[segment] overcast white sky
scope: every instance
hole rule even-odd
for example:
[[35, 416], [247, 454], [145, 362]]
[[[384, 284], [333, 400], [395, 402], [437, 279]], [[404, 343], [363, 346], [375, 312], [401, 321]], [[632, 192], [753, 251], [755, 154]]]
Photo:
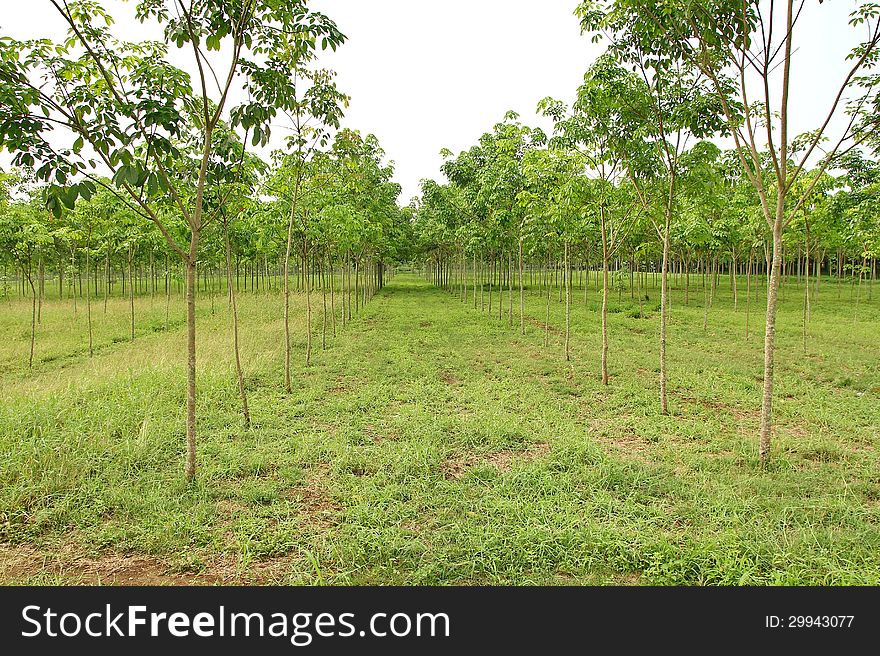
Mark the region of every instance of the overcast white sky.
[[[419, 2], [411, 0], [312, 0], [311, 6], [332, 17], [349, 39], [336, 53], [321, 53], [321, 65], [337, 70], [339, 87], [352, 98], [343, 125], [376, 134], [396, 169], [395, 179], [403, 186], [402, 205], [417, 193], [420, 178], [441, 178], [439, 149], [446, 147], [455, 152], [468, 148], [510, 108], [520, 113], [523, 121], [548, 127], [533, 114], [538, 100], [549, 95], [570, 102], [585, 71], [602, 49], [580, 34], [578, 22], [573, 13], [577, 0], [445, 0], [441, 2]], [[846, 71], [844, 59], [855, 38], [845, 22], [856, 1], [837, 0], [819, 5], [818, 0], [809, 0], [796, 38], [797, 54], [793, 65], [793, 133], [816, 128], [823, 119], [832, 95]], [[64, 28], [49, 0], [0, 0], [0, 32], [19, 38], [42, 36], [59, 38]], [[118, 22], [117, 30], [127, 39], [157, 37], [133, 20], [133, 1], [105, 0]], [[189, 57], [172, 58], [176, 64], [189, 70]], [[0, 162], [9, 162], [5, 152]]]

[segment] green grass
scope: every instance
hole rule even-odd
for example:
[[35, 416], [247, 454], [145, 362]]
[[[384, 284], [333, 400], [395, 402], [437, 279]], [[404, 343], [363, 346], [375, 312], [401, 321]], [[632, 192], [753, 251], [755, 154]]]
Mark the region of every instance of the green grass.
[[[171, 572], [260, 572], [259, 582], [349, 584], [561, 584], [638, 582], [656, 584], [880, 584], [880, 470], [877, 451], [880, 416], [880, 296], [863, 291], [860, 306], [826, 280], [814, 305], [806, 354], [801, 335], [801, 288], [787, 281], [780, 316], [775, 414], [777, 426], [770, 467], [760, 468], [756, 442], [762, 366], [763, 298], [751, 305], [751, 336], [746, 340], [743, 292], [736, 312], [724, 277], [703, 332], [702, 290], [695, 275], [687, 307], [682, 289], [674, 292], [668, 347], [671, 417], [658, 415], [657, 290], [649, 287], [645, 319], [627, 291], [612, 294], [608, 388], [599, 383], [598, 292], [575, 290], [571, 363], [562, 359], [563, 307], [553, 293], [551, 346], [543, 347], [544, 300], [537, 289], [528, 291], [526, 336], [519, 335], [517, 305], [513, 327], [474, 308], [413, 275], [399, 275], [322, 351], [317, 337], [312, 366], [304, 367], [305, 297], [293, 296], [294, 392], [282, 394], [281, 309], [278, 295], [240, 295], [243, 353], [254, 426], [242, 429], [233, 373], [229, 319], [223, 297], [199, 302], [199, 472], [196, 486], [183, 484], [184, 342], [180, 298], [175, 298], [169, 330], [164, 332], [164, 299], [137, 298], [138, 336], [129, 343], [126, 300], [95, 307], [96, 356], [86, 355], [83, 302], [75, 319], [70, 301], [48, 300], [37, 340], [37, 365], [27, 370], [30, 302], [15, 299], [0, 308], [0, 350], [0, 542], [53, 555], [155, 557]], [[5, 575], [7, 582], [76, 582], [44, 572]]]

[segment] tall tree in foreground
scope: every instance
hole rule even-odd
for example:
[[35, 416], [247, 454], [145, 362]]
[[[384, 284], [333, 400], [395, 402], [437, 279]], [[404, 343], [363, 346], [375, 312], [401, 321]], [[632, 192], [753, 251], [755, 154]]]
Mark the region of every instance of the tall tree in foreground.
[[[89, 198], [100, 182], [91, 171], [100, 166], [112, 175], [112, 188], [134, 213], [157, 227], [186, 268], [187, 353], [186, 478], [193, 481], [196, 470], [196, 327], [195, 322], [196, 268], [200, 239], [207, 225], [217, 217], [224, 198], [213, 212], [205, 213], [205, 191], [209, 184], [215, 128], [227, 113], [232, 126], [249, 133], [253, 145], [268, 142], [269, 123], [280, 109], [288, 109], [293, 85], [288, 72], [315, 50], [317, 42], [335, 48], [344, 38], [330, 19], [307, 8], [306, 0], [230, 0], [226, 2], [171, 0], [141, 0], [134, 5], [137, 19], [164, 27], [164, 41], [125, 42], [112, 35], [113, 17], [95, 0], [50, 0], [69, 29], [67, 39], [57, 44], [45, 39], [20, 42], [3, 37], [0, 52], [0, 79], [4, 101], [0, 145], [14, 152], [16, 165], [35, 167], [39, 179], [51, 180], [49, 207], [59, 215], [64, 207], [72, 208], [78, 196]], [[174, 238], [159, 208], [164, 200], [185, 218], [189, 243]], [[189, 76], [166, 60], [171, 45], [189, 52], [197, 75], [195, 86]], [[196, 179], [182, 181], [173, 174], [187, 147], [197, 152]], [[235, 84], [244, 87], [247, 102], [228, 111], [230, 92]]]
[[[805, 138], [796, 159], [791, 149], [790, 106], [793, 56], [806, 1], [714, 0], [682, 3], [675, 0], [589, 0], [578, 7], [580, 17], [602, 31], [625, 33], [645, 45], [645, 58], [670, 57], [696, 67], [708, 78], [722, 106], [726, 126], [732, 136], [738, 158], [758, 196], [763, 216], [773, 236], [764, 343], [764, 367], [759, 451], [762, 464], [769, 459], [772, 428], [772, 411], [777, 304], [784, 231], [813, 190], [809, 184], [797, 194], [793, 185], [821, 151], [819, 144], [826, 140], [825, 156], [820, 159], [813, 178], [817, 183], [830, 162], [876, 133], [878, 122], [878, 76], [865, 73], [877, 64], [880, 41], [880, 5], [874, 2], [858, 2], [850, 17], [854, 44], [838, 88], [821, 101], [828, 107], [821, 124]], [[763, 178], [762, 152], [768, 150], [771, 161], [771, 186]], [[832, 119], [841, 114], [849, 115], [838, 123]]]

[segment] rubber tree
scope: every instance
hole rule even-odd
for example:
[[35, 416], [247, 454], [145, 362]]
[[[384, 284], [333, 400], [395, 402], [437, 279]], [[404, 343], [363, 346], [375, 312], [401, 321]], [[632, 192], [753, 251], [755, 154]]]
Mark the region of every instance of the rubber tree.
[[[571, 318], [571, 246], [585, 240], [589, 225], [596, 217], [587, 210], [594, 205], [589, 193], [589, 180], [583, 173], [585, 160], [575, 151], [551, 146], [546, 148], [532, 149], [524, 157], [523, 164], [526, 186], [518, 195], [518, 201], [524, 208], [527, 216], [525, 228], [531, 251], [542, 252], [550, 259], [561, 250], [563, 258], [563, 285], [565, 292], [565, 336], [563, 348], [564, 359], [570, 360]], [[550, 284], [547, 288], [545, 320], [545, 347], [549, 340], [550, 300]]]
[[22, 272], [30, 289], [32, 300], [31, 333], [28, 360], [28, 368], [33, 367], [36, 337], [37, 291], [34, 281], [34, 257], [40, 250], [52, 244], [53, 237], [46, 222], [40, 215], [46, 214], [38, 202], [39, 192], [32, 194], [30, 199], [17, 201], [6, 205], [0, 212], [0, 248], [9, 255]]
[[576, 100], [570, 110], [558, 100], [546, 98], [539, 103], [539, 111], [554, 120], [554, 143], [579, 154], [583, 164], [583, 175], [593, 182], [581, 186], [581, 194], [590, 200], [582, 205], [585, 212], [593, 212], [599, 229], [603, 264], [603, 290], [601, 312], [601, 383], [606, 386], [609, 381], [607, 365], [608, 343], [607, 313], [609, 284], [609, 262], [615, 257], [640, 210], [636, 197], [626, 188], [637, 173], [632, 163], [638, 154], [635, 144], [641, 139], [643, 117], [647, 112], [645, 95], [638, 79], [607, 54], [600, 57], [586, 72], [583, 84], [578, 88]]
[[337, 128], [349, 99], [336, 88], [333, 71], [314, 67], [314, 54], [305, 52], [287, 72], [290, 82], [286, 94], [284, 112], [289, 122], [290, 133], [286, 140], [286, 149], [273, 152], [273, 171], [266, 184], [266, 191], [277, 199], [287, 210], [286, 246], [283, 266], [284, 388], [287, 393], [291, 393], [291, 355], [289, 322], [290, 260], [293, 252], [295, 232], [299, 232], [302, 249], [307, 252], [308, 213], [302, 210], [300, 202], [309, 163], [320, 149], [326, 147], [330, 138], [330, 131]]
[[[192, 482], [196, 472], [196, 268], [201, 234], [217, 213], [206, 215], [204, 203], [215, 128], [226, 114], [234, 127], [248, 132], [254, 145], [268, 142], [269, 124], [280, 109], [286, 109], [292, 84], [287, 72], [315, 51], [317, 43], [335, 48], [344, 38], [330, 18], [308, 9], [305, 1], [239, 0], [221, 3], [178, 0], [140, 0], [133, 9], [138, 20], [164, 28], [163, 41], [125, 42], [113, 36], [113, 17], [95, 0], [49, 0], [69, 29], [67, 38], [59, 44], [46, 39], [19, 42], [5, 37], [0, 58], [0, 74], [7, 111], [0, 143], [15, 153], [15, 164], [35, 167], [38, 178], [52, 182], [48, 207], [58, 213], [73, 206], [78, 196], [90, 198], [100, 181], [92, 171], [99, 166], [112, 177], [112, 189], [138, 214], [161, 232], [186, 269], [187, 346], [186, 479]], [[172, 172], [180, 155], [181, 142], [200, 150], [198, 176], [190, 182], [195, 190], [188, 203]], [[156, 198], [168, 200], [188, 224], [188, 241], [175, 240], [158, 209]], [[195, 78], [167, 62], [172, 47], [190, 55]], [[229, 109], [232, 86], [244, 87], [246, 102]]]
[[[251, 419], [240, 351], [240, 336], [237, 297], [233, 275], [231, 233], [243, 223], [247, 224], [247, 217], [255, 215], [260, 201], [255, 198], [262, 177], [266, 171], [266, 165], [259, 157], [246, 151], [245, 144], [238, 140], [236, 134], [221, 122], [214, 134], [216, 156], [209, 167], [210, 187], [205, 199], [206, 205], [219, 213], [221, 225], [223, 262], [225, 266], [233, 333], [233, 355], [244, 426], [250, 427]], [[245, 231], [238, 229], [239, 236]]]
[[[337, 202], [348, 208], [346, 215], [353, 220], [347, 238], [349, 244], [348, 257], [355, 263], [355, 308], [359, 307], [360, 302], [366, 303], [375, 289], [372, 277], [368, 277], [381, 264], [377, 259], [392, 232], [391, 226], [397, 211], [396, 201], [401, 189], [399, 185], [391, 181], [394, 165], [384, 162], [385, 153], [374, 134], [361, 135], [360, 131], [346, 128], [336, 134], [328, 156], [335, 188], [333, 192]], [[357, 290], [363, 277], [363, 286]]]
[[[668, 414], [667, 385], [667, 319], [669, 303], [668, 276], [671, 231], [676, 209], [678, 189], [679, 158], [694, 138], [703, 138], [717, 133], [720, 128], [720, 104], [710, 90], [708, 81], [698, 68], [670, 53], [650, 35], [633, 28], [628, 21], [613, 10], [603, 13], [600, 2], [587, 2], [578, 7], [582, 31], [591, 33], [595, 39], [606, 37], [609, 43], [609, 53], [621, 64], [632, 68], [639, 83], [627, 85], [628, 104], [641, 119], [640, 131], [644, 144], [654, 150], [652, 160], [663, 182], [662, 211], [654, 223], [662, 247], [659, 353], [659, 397], [661, 414]], [[632, 176], [633, 183], [638, 190], [637, 176]], [[643, 202], [649, 202], [642, 191]]]
[[[492, 131], [482, 134], [477, 144], [454, 159], [447, 150], [443, 170], [453, 185], [461, 190], [464, 202], [459, 202], [457, 214], [461, 225], [473, 224], [459, 232], [456, 248], [460, 268], [463, 274], [464, 244], [480, 231], [488, 238], [487, 253], [499, 269], [498, 283], [500, 294], [502, 283], [501, 269], [506, 255], [508, 272], [508, 324], [513, 325], [513, 283], [518, 278], [519, 298], [519, 329], [524, 334], [523, 249], [525, 218], [522, 205], [517, 202], [517, 195], [524, 189], [523, 158], [531, 149], [542, 146], [546, 141], [546, 135], [539, 129], [531, 128], [520, 123], [518, 114], [508, 110], [500, 122], [494, 125]], [[499, 317], [503, 316], [503, 307], [499, 300]]]
[[[798, 194], [793, 190], [796, 180], [824, 150], [817, 167], [824, 171], [836, 157], [871, 139], [877, 132], [878, 75], [865, 74], [877, 63], [880, 43], [880, 6], [873, 2], [858, 2], [849, 17], [852, 47], [839, 86], [814, 101], [825, 107], [822, 117], [795, 158], [791, 152], [790, 115], [793, 57], [805, 13], [804, 3], [793, 0], [769, 4], [755, 0], [713, 0], [698, 3], [658, 2], [651, 0], [610, 0], [583, 2], [579, 9], [584, 20], [637, 38], [645, 47], [646, 57], [668, 57], [699, 69], [710, 82], [723, 110], [722, 115], [741, 164], [760, 201], [762, 214], [772, 234], [772, 254], [767, 299], [759, 451], [761, 463], [766, 463], [770, 455], [776, 335], [776, 321], [784, 232], [806, 199], [809, 188]], [[771, 157], [772, 185], [767, 186], [762, 173], [762, 151], [765, 147]]]

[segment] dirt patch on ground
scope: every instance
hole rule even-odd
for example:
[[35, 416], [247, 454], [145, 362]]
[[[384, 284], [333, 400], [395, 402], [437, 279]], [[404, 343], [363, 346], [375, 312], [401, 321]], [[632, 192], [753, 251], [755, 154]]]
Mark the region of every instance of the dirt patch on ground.
[[637, 460], [643, 463], [649, 463], [652, 459], [648, 456], [652, 448], [652, 443], [642, 437], [631, 427], [624, 425], [606, 424], [598, 419], [590, 420], [589, 434], [601, 445], [610, 447], [616, 452], [624, 457]]
[[108, 554], [95, 558], [83, 556], [68, 548], [60, 552], [46, 552], [27, 545], [0, 545], [0, 577], [5, 583], [41, 576], [75, 584], [92, 585], [210, 585], [223, 582], [219, 576], [207, 572], [189, 573], [175, 572], [173, 567], [160, 559], [149, 556], [131, 556], [119, 554]]
[[304, 486], [291, 494], [300, 501], [300, 511], [307, 525], [320, 530], [326, 530], [336, 525], [340, 522], [343, 508], [337, 502], [333, 500], [325, 490], [312, 486]]
[[327, 390], [330, 394], [343, 394], [349, 392], [351, 388], [348, 384], [348, 382], [345, 378], [340, 376], [336, 378], [332, 387]]
[[442, 381], [447, 384], [452, 386], [456, 386], [461, 383], [455, 375], [448, 371], [442, 371], [439, 376]]
[[598, 438], [600, 442], [611, 446], [619, 453], [629, 458], [632, 458], [647, 463], [651, 460], [648, 455], [651, 449], [650, 443], [648, 442], [631, 429], [627, 428], [613, 435], [600, 434]]
[[[290, 554], [245, 562], [238, 556], [231, 554], [220, 554], [195, 568], [190, 565], [184, 566], [159, 558], [150, 556], [109, 553], [98, 556], [84, 556], [71, 545], [66, 545], [59, 551], [46, 551], [27, 545], [0, 544], [0, 583], [26, 582], [36, 578], [39, 583], [68, 585], [195, 586], [222, 585], [262, 585], [284, 583], [291, 572], [309, 570], [300, 554]], [[331, 572], [326, 563], [322, 568], [325, 576]]]
[[739, 406], [735, 406], [725, 403], [683, 395], [678, 395], [678, 399], [682, 402], [699, 405], [716, 413], [719, 412], [729, 413], [739, 421], [754, 421], [760, 419], [760, 407], [748, 408], [744, 408]]
[[239, 512], [243, 512], [248, 510], [248, 507], [244, 504], [238, 501], [231, 499], [222, 499], [217, 502], [217, 507], [220, 514], [224, 516], [231, 516]]
[[548, 327], [545, 322], [533, 317], [529, 316], [524, 316], [525, 320], [530, 324], [534, 326], [542, 331], [547, 331], [552, 334], [557, 335], [564, 335], [564, 330], [560, 329], [552, 324], [551, 323]]
[[401, 439], [401, 434], [393, 428], [388, 428], [384, 430], [381, 430], [372, 425], [366, 425], [363, 430], [364, 434], [371, 439], [372, 443], [379, 444], [389, 440], [394, 441]]
[[339, 523], [344, 509], [331, 495], [327, 487], [330, 465], [325, 462], [317, 465], [308, 473], [304, 482], [290, 489], [287, 494], [288, 498], [296, 503], [303, 520], [304, 526], [320, 531], [325, 531]]
[[536, 443], [521, 451], [504, 450], [488, 454], [472, 454], [448, 458], [441, 466], [445, 479], [460, 479], [471, 468], [479, 464], [491, 464], [501, 473], [508, 472], [516, 461], [523, 461], [528, 462], [547, 455], [550, 451], [550, 445], [545, 443]]

